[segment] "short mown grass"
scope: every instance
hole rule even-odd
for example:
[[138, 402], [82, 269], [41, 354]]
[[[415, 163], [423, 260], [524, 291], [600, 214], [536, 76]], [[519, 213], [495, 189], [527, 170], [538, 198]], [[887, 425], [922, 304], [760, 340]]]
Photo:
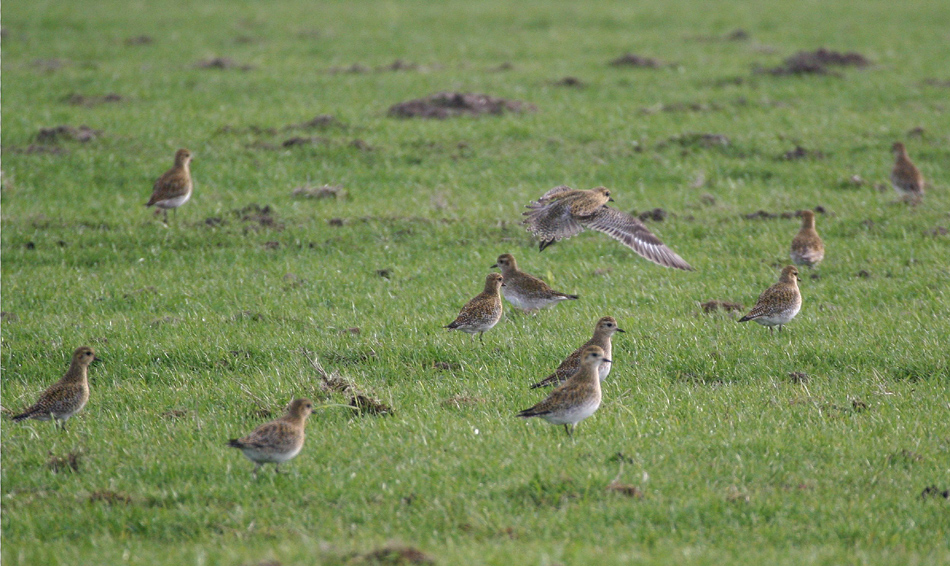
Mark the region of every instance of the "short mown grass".
[[[21, 2], [5, 6], [3, 22], [2, 406], [16, 411], [64, 372], [74, 347], [90, 344], [104, 360], [90, 369], [92, 400], [63, 435], [47, 422], [2, 423], [2, 558], [5, 564], [314, 564], [432, 561], [441, 564], [723, 564], [943, 564], [950, 560], [950, 403], [950, 120], [947, 113], [950, 12], [942, 1], [793, 4], [677, 1], [659, 3], [345, 2], [205, 2], [186, 9], [173, 2]], [[698, 271], [686, 273], [656, 267], [601, 234], [583, 234], [542, 252], [519, 224], [524, 204], [562, 182], [581, 188], [608, 185], [622, 211], [666, 210], [666, 220], [647, 224]], [[513, 417], [545, 394], [528, 388], [582, 342], [604, 314], [620, 321], [602, 407], [568, 439], [560, 428]], [[580, 300], [533, 316], [512, 312], [480, 342], [442, 329], [475, 293], [501, 252]], [[817, 227], [829, 250], [821, 267], [803, 271], [801, 314], [779, 334], [700, 307], [710, 299], [751, 304], [776, 278], [800, 221], [784, 213], [821, 206]], [[225, 443], [275, 415], [296, 395], [317, 400], [305, 449], [276, 476], [269, 467], [255, 481], [248, 461]], [[535, 104], [536, 112], [427, 121], [389, 118], [389, 105], [441, 91], [479, 92]], [[194, 151], [195, 196], [165, 226], [141, 205], [179, 146]], [[860, 52], [873, 64], [818, 76], [775, 76], [757, 72], [796, 52], [821, 48]], [[895, 140], [903, 140], [931, 185], [921, 207], [901, 204], [887, 182]], [[323, 392], [313, 359], [393, 409], [389, 417], [359, 414], [340, 393]], [[37, 132], [60, 124], [102, 131], [93, 141], [39, 142]], [[345, 195], [319, 200], [292, 196], [295, 186], [342, 185]], [[659, 69], [613, 67], [608, 62], [628, 52], [663, 60]], [[214, 56], [230, 58], [232, 69], [199, 68]], [[299, 125], [325, 113], [335, 121], [314, 130]], [[396, 59], [419, 68], [384, 70]], [[580, 79], [580, 88], [555, 84], [566, 77]], [[695, 134], [725, 135], [724, 145]], [[800, 145], [805, 158], [783, 159]], [[284, 147], [292, 136], [315, 139]], [[748, 39], [727, 40], [739, 28]]]

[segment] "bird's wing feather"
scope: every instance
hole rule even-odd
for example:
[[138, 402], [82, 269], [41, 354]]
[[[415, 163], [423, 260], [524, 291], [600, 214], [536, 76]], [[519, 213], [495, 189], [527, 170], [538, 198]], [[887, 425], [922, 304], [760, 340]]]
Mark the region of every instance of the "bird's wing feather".
[[692, 271], [692, 267], [668, 247], [639, 220], [628, 214], [613, 208], [603, 207], [589, 217], [582, 219], [584, 226], [590, 229], [602, 232], [619, 241], [647, 259], [663, 266]]
[[583, 226], [571, 216], [569, 203], [562, 200], [550, 200], [546, 201], [542, 198], [526, 206], [530, 210], [524, 213], [525, 218], [524, 223], [530, 232], [544, 241], [555, 241], [571, 237], [583, 231]]

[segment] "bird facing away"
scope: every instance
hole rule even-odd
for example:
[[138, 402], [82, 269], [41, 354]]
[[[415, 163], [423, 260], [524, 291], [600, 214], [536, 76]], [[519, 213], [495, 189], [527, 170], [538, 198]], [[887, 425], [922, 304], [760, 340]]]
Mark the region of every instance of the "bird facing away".
[[815, 228], [815, 215], [813, 211], [809, 210], [801, 211], [802, 223], [801, 229], [793, 239], [791, 244], [790, 255], [793, 262], [798, 265], [806, 265], [809, 267], [813, 267], [822, 261], [824, 257], [824, 245]]
[[174, 166], [157, 179], [153, 187], [153, 192], [145, 207], [155, 206], [164, 212], [164, 221], [167, 225], [167, 213], [169, 209], [175, 210], [189, 200], [193, 191], [193, 184], [190, 172], [190, 163], [192, 159], [192, 153], [187, 149], [180, 149], [176, 152]]
[[612, 361], [605, 357], [603, 349], [598, 346], [588, 346], [582, 351], [579, 370], [564, 383], [552, 391], [547, 398], [530, 408], [520, 412], [517, 416], [522, 418], [539, 417], [554, 425], [563, 425], [569, 436], [573, 436], [573, 431], [577, 424], [591, 415], [599, 408], [602, 398], [601, 386], [597, 368], [603, 363]]
[[230, 439], [228, 446], [240, 449], [247, 458], [256, 464], [253, 472], [255, 476], [264, 463], [276, 463], [275, 472], [279, 474], [279, 465], [295, 457], [302, 449], [305, 438], [305, 428], [306, 420], [313, 410], [313, 402], [306, 398], [300, 398], [292, 401], [288, 407], [284, 416], [279, 419], [266, 423], [258, 427], [251, 434], [239, 439]]
[[542, 280], [529, 274], [519, 270], [515, 258], [510, 254], [501, 254], [492, 268], [500, 268], [504, 281], [502, 294], [512, 305], [527, 312], [535, 312], [543, 308], [550, 307], [562, 301], [578, 299], [578, 296], [555, 291]]
[[645, 258], [660, 265], [685, 270], [693, 270], [693, 268], [655, 236], [641, 221], [624, 212], [606, 206], [607, 202], [612, 201], [610, 189], [602, 187], [586, 190], [575, 190], [563, 185], [550, 190], [537, 200], [525, 206], [530, 210], [524, 213], [527, 230], [541, 239], [539, 248], [542, 252], [547, 247], [562, 239], [570, 238], [586, 228], [604, 233], [620, 242]]
[[774, 332], [774, 327], [778, 325], [780, 333], [783, 327], [797, 315], [802, 305], [802, 299], [798, 285], [799, 273], [795, 266], [787, 266], [782, 271], [778, 282], [767, 289], [761, 294], [752, 310], [737, 322], [752, 320], [762, 325], [769, 327], [770, 333]]
[[599, 319], [595, 327], [593, 337], [569, 355], [558, 367], [555, 372], [539, 382], [531, 386], [531, 389], [559, 384], [569, 379], [579, 369], [582, 353], [590, 346], [599, 346], [604, 352], [604, 356], [609, 360], [602, 362], [598, 370], [600, 382], [604, 381], [610, 372], [612, 365], [610, 361], [612, 354], [612, 348], [611, 337], [615, 332], [626, 332], [619, 327], [615, 317], [608, 316]]
[[89, 400], [88, 368], [91, 363], [97, 359], [92, 348], [83, 345], [74, 351], [69, 369], [62, 378], [44, 391], [33, 405], [21, 413], [13, 417], [13, 421], [17, 422], [26, 419], [34, 419], [44, 421], [54, 419], [60, 421], [62, 430], [66, 431], [66, 421], [81, 410]]
[[496, 325], [502, 317], [503, 308], [499, 290], [504, 285], [502, 274], [492, 272], [486, 278], [484, 290], [465, 305], [464, 305], [456, 319], [444, 328], [451, 330], [457, 330], [471, 334], [473, 341], [475, 333], [479, 333], [479, 339], [483, 341], [482, 334]]
[[913, 203], [918, 203], [923, 198], [925, 181], [921, 173], [910, 159], [903, 143], [895, 142], [891, 148], [896, 160], [890, 178], [893, 186], [903, 200]]

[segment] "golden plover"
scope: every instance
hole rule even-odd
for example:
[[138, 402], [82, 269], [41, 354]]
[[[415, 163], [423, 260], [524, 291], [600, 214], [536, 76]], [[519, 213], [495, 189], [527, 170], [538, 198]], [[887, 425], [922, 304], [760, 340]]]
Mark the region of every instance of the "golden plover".
[[[617, 321], [614, 317], [607, 316], [599, 319], [595, 327], [593, 337], [568, 356], [558, 367], [555, 372], [541, 381], [531, 386], [531, 388], [536, 388], [560, 384], [572, 376], [579, 368], [582, 354], [588, 346], [599, 346], [604, 352], [604, 356], [609, 360], [611, 359], [612, 351], [611, 336], [617, 332], [626, 332], [619, 328]], [[604, 381], [610, 372], [612, 365], [610, 361], [604, 361], [598, 368], [600, 382]]]
[[895, 142], [891, 148], [896, 160], [891, 173], [890, 179], [895, 189], [906, 202], [918, 203], [923, 198], [925, 181], [921, 173], [909, 157], [905, 145], [900, 142]]
[[306, 398], [294, 399], [288, 407], [284, 416], [279, 419], [266, 423], [258, 427], [251, 434], [239, 439], [230, 439], [228, 446], [240, 449], [247, 458], [256, 464], [254, 470], [255, 475], [264, 463], [276, 463], [275, 472], [279, 472], [279, 465], [297, 456], [303, 447], [305, 436], [305, 426], [307, 418], [313, 411], [313, 402]]
[[579, 370], [563, 384], [552, 391], [547, 398], [530, 408], [520, 412], [517, 416], [522, 418], [539, 417], [554, 425], [563, 425], [569, 436], [573, 436], [573, 431], [577, 424], [591, 415], [599, 408], [602, 398], [601, 386], [597, 368], [603, 363], [612, 361], [605, 357], [603, 349], [597, 346], [589, 346], [582, 352]]
[[44, 391], [33, 405], [21, 413], [13, 417], [14, 422], [26, 419], [34, 419], [44, 421], [54, 419], [60, 421], [62, 430], [66, 430], [66, 421], [81, 410], [89, 400], [88, 368], [91, 363], [97, 359], [94, 352], [90, 347], [82, 346], [74, 351], [69, 369], [62, 378]]
[[510, 254], [502, 254], [497, 259], [496, 263], [491, 267], [501, 269], [504, 280], [502, 294], [512, 305], [527, 312], [534, 312], [566, 300], [577, 300], [578, 296], [555, 291], [541, 279], [519, 270], [515, 258]]
[[822, 261], [824, 257], [824, 245], [815, 228], [815, 215], [813, 211], [809, 210], [805, 210], [801, 212], [802, 222], [801, 229], [793, 239], [791, 244], [790, 255], [793, 262], [798, 265], [806, 265], [809, 267], [813, 267]]
[[478, 333], [481, 341], [483, 333], [489, 330], [497, 324], [501, 318], [503, 312], [503, 308], [499, 290], [504, 284], [502, 275], [498, 273], [490, 273], [486, 278], [484, 290], [465, 305], [455, 320], [444, 328], [451, 330], [457, 330], [471, 334], [474, 341], [474, 333]]
[[761, 294], [752, 310], [737, 322], [752, 320], [769, 328], [771, 334], [774, 330], [775, 325], [779, 327], [779, 331], [798, 314], [802, 305], [802, 297], [798, 286], [799, 274], [796, 266], [787, 266], [782, 271], [778, 282], [767, 289]]
[[622, 243], [645, 258], [660, 265], [685, 270], [693, 270], [693, 268], [655, 236], [641, 221], [624, 212], [606, 206], [607, 202], [612, 201], [610, 189], [599, 187], [589, 190], [575, 190], [563, 185], [550, 190], [539, 199], [527, 205], [530, 210], [524, 213], [528, 231], [540, 238], [540, 251], [560, 240], [572, 237], [586, 228], [604, 233]]
[[175, 210], [189, 200], [193, 191], [193, 184], [190, 172], [190, 163], [192, 159], [192, 153], [187, 149], [180, 149], [176, 152], [174, 166], [157, 179], [153, 187], [153, 192], [145, 207], [155, 206], [164, 212], [164, 221], [167, 225], [167, 213], [169, 209]]

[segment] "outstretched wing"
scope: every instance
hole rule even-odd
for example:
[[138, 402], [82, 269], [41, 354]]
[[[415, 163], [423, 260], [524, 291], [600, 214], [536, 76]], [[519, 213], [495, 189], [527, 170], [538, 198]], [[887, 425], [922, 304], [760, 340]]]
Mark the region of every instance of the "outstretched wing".
[[603, 207], [591, 216], [583, 219], [584, 227], [604, 233], [621, 242], [645, 258], [660, 265], [690, 271], [694, 270], [687, 262], [669, 248], [657, 237], [639, 220], [619, 210], [607, 207]]

